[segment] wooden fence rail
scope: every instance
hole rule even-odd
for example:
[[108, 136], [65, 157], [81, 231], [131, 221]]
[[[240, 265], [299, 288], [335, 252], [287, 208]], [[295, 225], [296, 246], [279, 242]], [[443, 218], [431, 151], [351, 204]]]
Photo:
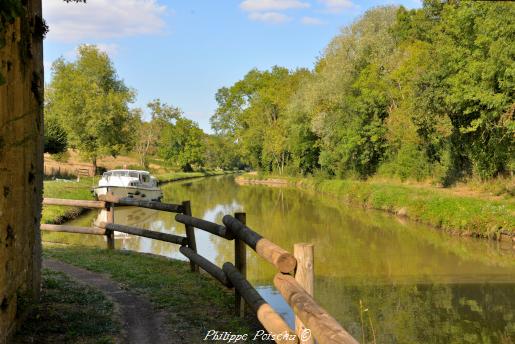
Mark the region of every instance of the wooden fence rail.
[[[312, 333], [319, 344], [337, 343], [352, 344], [358, 343], [331, 315], [316, 303], [312, 296], [314, 276], [313, 245], [307, 244], [295, 244], [295, 256], [246, 226], [246, 213], [236, 213], [234, 217], [229, 215], [223, 216], [223, 225], [192, 217], [189, 200], [179, 205], [115, 197], [108, 195], [98, 201], [70, 200], [44, 198], [44, 205], [59, 205], [105, 209], [107, 213], [107, 220], [92, 228], [63, 225], [54, 225], [42, 224], [41, 229], [47, 231], [102, 235], [106, 235], [109, 249], [114, 249], [114, 231], [145, 237], [181, 245], [180, 252], [189, 259], [192, 272], [201, 268], [225, 286], [235, 290], [235, 311], [240, 317], [245, 315], [245, 304], [256, 314], [258, 319], [266, 330], [273, 335], [277, 343], [314, 344], [314, 339], [301, 335], [306, 331]], [[274, 278], [273, 283], [291, 307], [296, 317], [295, 330], [291, 329], [281, 316], [264, 300], [246, 278], [246, 245], [250, 246], [260, 256], [275, 266], [280, 272]], [[114, 219], [115, 206], [126, 205], [178, 213], [174, 219], [185, 225], [186, 237], [173, 234], [157, 232], [137, 227], [115, 224]], [[235, 264], [227, 262], [220, 268], [196, 252], [195, 227], [228, 240], [234, 240], [235, 254]]]
[[274, 284], [283, 297], [301, 320], [312, 332], [315, 337], [321, 343], [334, 343], [357, 344], [358, 342], [349, 334], [342, 327], [330, 314], [316, 303], [316, 302], [292, 276], [279, 273], [274, 277]]
[[106, 202], [102, 201], [84, 200], [61, 199], [53, 198], [44, 198], [43, 205], [54, 205], [69, 206], [73, 206], [83, 208], [96, 208], [101, 209], [106, 207]]
[[199, 266], [205, 271], [215, 278], [225, 286], [230, 288], [232, 285], [224, 271], [214, 264], [200, 255], [196, 253], [191, 249], [185, 246], [181, 246], [180, 251], [181, 253]]
[[187, 245], [188, 242], [186, 237], [165, 233], [153, 231], [136, 227], [117, 224], [111, 223], [106, 223], [102, 222], [99, 227], [107, 229], [112, 231], [116, 231], [139, 236], [181, 245]]
[[83, 227], [64, 225], [41, 224], [40, 229], [46, 231], [60, 232], [77, 233], [84, 234], [101, 235], [105, 235], [105, 229], [94, 227]]
[[272, 242], [266, 239], [246, 226], [237, 219], [229, 215], [225, 215], [223, 218], [223, 223], [231, 230], [234, 235], [243, 241], [258, 253], [263, 258], [278, 268], [280, 272], [287, 273], [292, 272], [295, 268], [297, 263], [295, 257], [288, 252]]
[[244, 299], [250, 307], [257, 315], [258, 319], [269, 333], [276, 336], [280, 336], [276, 342], [281, 343], [298, 343], [295, 333], [278, 313], [274, 311], [272, 307], [262, 298], [256, 290], [232, 263], [226, 262], [222, 268], [235, 288]]
[[186, 225], [189, 225], [196, 228], [201, 229], [210, 233], [221, 237], [230, 240], [234, 238], [231, 233], [225, 226], [214, 223], [201, 219], [196, 218], [188, 215], [182, 214], [178, 214], [174, 217], [176, 221]]
[[128, 197], [122, 198], [108, 194], [106, 195], [102, 195], [99, 197], [100, 201], [110, 202], [120, 206], [132, 206], [151, 209], [162, 211], [177, 213], [184, 213], [183, 205], [174, 204], [168, 203], [164, 203], [156, 201], [151, 201], [132, 198]]

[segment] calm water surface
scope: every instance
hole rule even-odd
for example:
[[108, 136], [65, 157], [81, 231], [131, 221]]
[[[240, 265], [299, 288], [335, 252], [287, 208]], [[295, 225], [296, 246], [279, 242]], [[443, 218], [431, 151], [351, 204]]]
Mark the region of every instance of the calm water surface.
[[[383, 343], [515, 343], [515, 252], [510, 245], [490, 241], [456, 238], [418, 224], [401, 220], [383, 213], [352, 208], [331, 198], [314, 195], [294, 189], [259, 186], [237, 186], [232, 175], [164, 185], [165, 202], [179, 203], [183, 200], [191, 200], [193, 216], [220, 223], [223, 215], [243, 211], [247, 213], [247, 225], [291, 252], [294, 242], [309, 242], [315, 244], [315, 299], [342, 323], [344, 327], [360, 341]], [[291, 323], [293, 319], [289, 308], [271, 284], [275, 269], [252, 252], [248, 252], [248, 277], [265, 299]], [[184, 234], [184, 226], [175, 222], [173, 214], [138, 208], [120, 208], [115, 211], [115, 222], [134, 225], [162, 232]], [[232, 243], [196, 229], [198, 252], [218, 265], [234, 260]], [[152, 253], [185, 260], [178, 250], [178, 246], [144, 238], [125, 236], [116, 239], [117, 248]], [[104, 237], [57, 233], [44, 233], [44, 240], [106, 246]], [[97, 214], [91, 213], [72, 222], [76, 225], [90, 226]]]

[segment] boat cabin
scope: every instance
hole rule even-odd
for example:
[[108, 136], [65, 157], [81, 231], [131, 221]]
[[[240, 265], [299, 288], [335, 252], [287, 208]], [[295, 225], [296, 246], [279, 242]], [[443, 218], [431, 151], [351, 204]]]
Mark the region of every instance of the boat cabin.
[[101, 179], [99, 182], [99, 186], [130, 186], [153, 187], [157, 187], [157, 179], [150, 175], [150, 173], [146, 171], [132, 170], [111, 170], [103, 174]]

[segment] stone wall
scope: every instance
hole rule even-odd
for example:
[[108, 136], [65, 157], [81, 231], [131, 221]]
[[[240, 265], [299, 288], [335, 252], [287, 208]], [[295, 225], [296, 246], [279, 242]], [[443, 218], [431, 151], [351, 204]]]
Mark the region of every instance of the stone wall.
[[0, 88], [0, 344], [6, 343], [39, 295], [41, 260], [41, 242], [39, 228], [42, 193], [43, 143], [43, 77], [42, 36], [44, 32], [41, 17], [41, 0], [22, 0], [26, 12], [13, 24], [9, 26], [6, 35], [6, 45], [0, 49], [0, 70], [6, 81]]

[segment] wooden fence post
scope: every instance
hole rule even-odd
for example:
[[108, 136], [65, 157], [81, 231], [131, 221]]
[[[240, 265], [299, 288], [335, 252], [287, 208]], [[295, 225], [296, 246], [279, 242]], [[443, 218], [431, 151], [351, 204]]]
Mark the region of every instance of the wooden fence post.
[[[297, 266], [295, 274], [295, 279], [305, 290], [309, 295], [313, 296], [314, 288], [314, 244], [299, 243], [294, 245], [294, 256], [297, 261]], [[306, 344], [314, 344], [313, 336], [309, 335], [308, 336], [304, 333], [307, 329], [300, 319], [296, 315], [295, 320], [295, 331], [299, 340], [299, 343]]]
[[[107, 218], [107, 223], [114, 223], [114, 207], [115, 207], [114, 203], [108, 203], [106, 204]], [[108, 249], [114, 249], [115, 247], [114, 231], [110, 230], [106, 230], [107, 246]]]
[[[235, 256], [235, 267], [246, 280], [246, 246], [245, 242], [236, 237], [234, 240]], [[238, 291], [237, 292], [235, 288], [235, 311], [236, 315], [243, 318], [245, 315], [245, 301]], [[246, 213], [235, 213], [235, 218], [245, 225], [246, 223]]]
[[[188, 241], [188, 246], [194, 253], [198, 253], [197, 252], [194, 227], [189, 225], [185, 225], [186, 234]], [[191, 209], [190, 201], [184, 201], [182, 202], [183, 212], [185, 215], [192, 216]], [[199, 268], [191, 259], [190, 261], [190, 267], [192, 272], [199, 272]]]

